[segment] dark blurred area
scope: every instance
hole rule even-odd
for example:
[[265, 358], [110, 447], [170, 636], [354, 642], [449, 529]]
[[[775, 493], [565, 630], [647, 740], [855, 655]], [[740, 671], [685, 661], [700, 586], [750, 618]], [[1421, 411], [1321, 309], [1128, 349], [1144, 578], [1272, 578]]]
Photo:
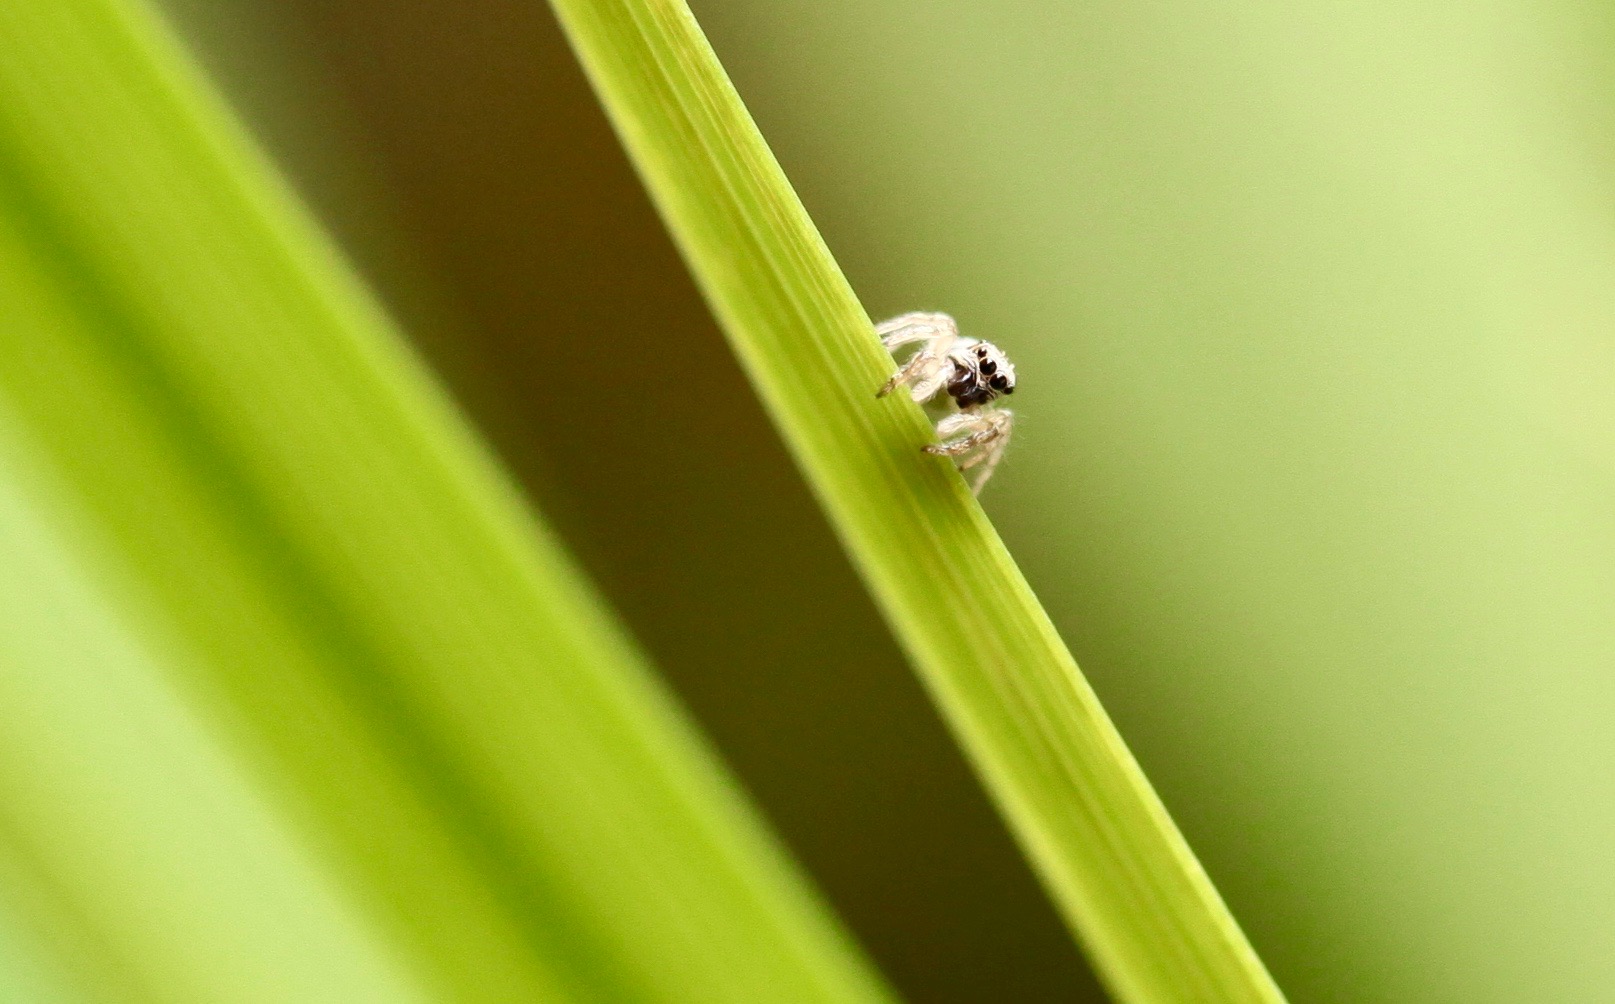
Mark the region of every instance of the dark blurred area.
[[894, 645], [754, 397], [635, 178], [546, 6], [526, 0], [390, 4], [374, 0], [292, 0], [269, 11], [257, 3], [173, 4], [179, 20], [275, 156], [341, 239], [521, 484], [605, 592], [850, 927], [902, 993], [915, 1001], [1102, 1000], [1101, 992]]

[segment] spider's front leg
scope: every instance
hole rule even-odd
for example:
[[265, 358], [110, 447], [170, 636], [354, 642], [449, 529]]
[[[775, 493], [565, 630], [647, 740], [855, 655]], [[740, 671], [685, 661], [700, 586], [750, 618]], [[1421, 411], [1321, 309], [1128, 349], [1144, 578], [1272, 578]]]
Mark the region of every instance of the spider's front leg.
[[900, 386], [913, 383], [913, 399], [918, 403], [933, 397], [947, 379], [947, 357], [959, 337], [956, 324], [949, 315], [929, 312], [914, 312], [897, 317], [877, 325], [876, 330], [887, 350], [893, 352], [907, 345], [918, 342], [926, 343], [877, 392], [877, 397], [884, 397]]
[[942, 441], [922, 448], [926, 454], [955, 457], [960, 471], [977, 469], [970, 483], [973, 494], [978, 494], [992, 475], [1007, 447], [1013, 427], [1013, 413], [1008, 410], [964, 411], [945, 417], [938, 423], [936, 432]]
[[887, 349], [892, 350], [912, 342], [925, 340], [943, 334], [958, 337], [957, 324], [951, 316], [943, 313], [919, 311], [903, 314], [876, 325], [875, 331]]

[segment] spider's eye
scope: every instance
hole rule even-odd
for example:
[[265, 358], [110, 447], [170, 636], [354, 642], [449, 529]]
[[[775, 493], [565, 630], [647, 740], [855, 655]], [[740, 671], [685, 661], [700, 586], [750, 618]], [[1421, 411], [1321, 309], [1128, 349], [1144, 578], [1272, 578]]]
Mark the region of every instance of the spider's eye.
[[984, 358], [979, 367], [982, 374], [989, 376], [993, 375], [997, 369], [996, 364], [990, 360]]
[[1003, 393], [1007, 395], [1009, 394], [1013, 394], [1014, 390], [1014, 385], [1010, 385], [1003, 388]]
[[1008, 393], [1009, 389], [1007, 382], [1003, 376], [995, 376], [989, 381], [989, 385], [996, 391]]

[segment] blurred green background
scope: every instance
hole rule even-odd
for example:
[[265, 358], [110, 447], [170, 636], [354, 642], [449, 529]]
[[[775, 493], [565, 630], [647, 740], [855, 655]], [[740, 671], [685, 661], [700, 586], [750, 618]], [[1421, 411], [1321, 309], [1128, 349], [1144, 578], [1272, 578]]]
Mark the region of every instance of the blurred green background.
[[[1615, 983], [1615, 465], [1615, 15], [1570, 3], [1011, 3], [832, 0], [793, 4], [701, 0], [694, 8], [869, 310], [945, 309], [1010, 352], [1021, 372], [1016, 446], [984, 502], [1210, 873], [1293, 1001], [1605, 1001]], [[710, 321], [543, 6], [533, 1], [169, 0], [178, 23], [624, 617], [883, 969], [915, 1001], [1098, 999], [1085, 968], [898, 655]]]

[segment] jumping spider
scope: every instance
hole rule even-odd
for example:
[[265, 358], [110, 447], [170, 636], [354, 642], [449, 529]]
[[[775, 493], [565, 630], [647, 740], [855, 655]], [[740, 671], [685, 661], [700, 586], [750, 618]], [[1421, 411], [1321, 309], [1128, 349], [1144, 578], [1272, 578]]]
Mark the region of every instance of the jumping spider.
[[994, 398], [1013, 393], [1016, 381], [1014, 367], [994, 344], [960, 335], [956, 322], [947, 314], [915, 311], [878, 324], [876, 332], [889, 352], [916, 342], [922, 345], [877, 393], [880, 398], [907, 384], [914, 401], [924, 404], [945, 389], [960, 410], [941, 419], [935, 428], [940, 442], [922, 447], [925, 453], [956, 458], [960, 471], [976, 471], [971, 478], [971, 491], [978, 495], [1004, 454], [1013, 426], [1013, 413], [993, 407]]

